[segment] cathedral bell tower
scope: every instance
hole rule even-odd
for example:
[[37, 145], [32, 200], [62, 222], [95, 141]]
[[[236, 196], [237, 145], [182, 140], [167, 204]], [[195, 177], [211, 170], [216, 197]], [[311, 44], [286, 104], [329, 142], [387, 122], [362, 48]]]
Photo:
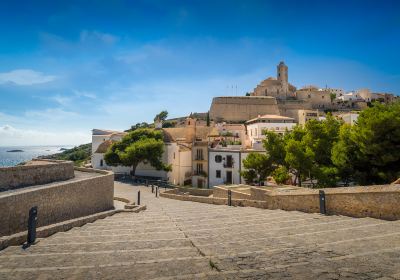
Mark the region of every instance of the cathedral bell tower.
[[281, 83], [281, 87], [282, 95], [285, 97], [287, 97], [289, 91], [288, 80], [288, 68], [282, 60], [277, 67], [277, 80]]

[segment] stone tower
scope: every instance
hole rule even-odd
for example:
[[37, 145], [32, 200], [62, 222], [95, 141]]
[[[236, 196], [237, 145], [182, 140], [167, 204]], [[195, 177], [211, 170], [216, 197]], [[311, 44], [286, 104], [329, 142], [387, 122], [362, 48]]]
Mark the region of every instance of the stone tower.
[[281, 95], [286, 97], [289, 91], [288, 76], [288, 68], [282, 60], [277, 67], [277, 79], [281, 84]]

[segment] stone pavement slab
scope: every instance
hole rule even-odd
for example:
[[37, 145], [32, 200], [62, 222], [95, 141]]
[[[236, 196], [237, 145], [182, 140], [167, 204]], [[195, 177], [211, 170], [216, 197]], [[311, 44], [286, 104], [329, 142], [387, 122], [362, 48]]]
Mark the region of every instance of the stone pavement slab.
[[293, 211], [269, 210], [247, 207], [233, 207], [157, 198], [151, 192], [151, 188], [115, 182], [115, 195], [136, 201], [137, 190], [141, 190], [142, 203], [147, 205], [147, 210], [139, 213], [121, 213], [63, 233], [58, 233], [42, 240], [25, 250], [20, 247], [10, 247], [0, 252], [0, 279], [182, 279], [400, 279], [400, 221], [386, 221], [367, 218], [360, 219], [340, 216], [324, 216]]

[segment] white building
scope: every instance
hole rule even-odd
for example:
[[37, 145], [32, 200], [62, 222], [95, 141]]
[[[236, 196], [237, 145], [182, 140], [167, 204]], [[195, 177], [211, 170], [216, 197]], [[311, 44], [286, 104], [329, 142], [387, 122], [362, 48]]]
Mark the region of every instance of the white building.
[[[161, 170], [157, 170], [145, 161], [140, 163], [137, 167], [135, 171], [136, 176], [152, 177], [167, 180], [173, 184], [182, 185], [191, 180], [192, 166], [192, 156], [191, 147], [185, 143], [181, 143], [165, 139], [165, 145], [164, 152], [162, 159], [165, 164], [170, 164], [172, 168], [172, 172], [166, 172]], [[92, 156], [91, 160], [93, 169], [101, 169], [110, 170], [117, 174], [130, 174], [132, 168], [127, 166], [120, 166], [116, 167], [112, 166], [108, 166], [104, 160], [104, 155], [107, 150], [112, 144], [114, 142], [121, 140], [126, 133], [116, 131], [93, 129], [92, 134]]]
[[211, 149], [210, 147], [208, 158], [208, 188], [211, 188], [215, 186], [226, 184], [238, 184], [245, 183], [245, 179], [241, 177], [240, 172], [244, 169], [243, 164], [243, 160], [247, 157], [249, 153], [254, 152], [265, 152], [263, 151], [247, 150], [243, 150], [239, 148], [235, 149], [229, 148], [223, 148]]
[[114, 167], [108, 166], [104, 160], [104, 155], [107, 150], [113, 142], [120, 141], [126, 133], [124, 132], [115, 131], [98, 129], [92, 129], [92, 150], [91, 163], [93, 168], [98, 169], [102, 169], [111, 170], [117, 174], [127, 174], [131, 171], [131, 167], [122, 166]]
[[354, 125], [356, 122], [358, 118], [359, 114], [357, 113], [350, 112], [352, 113], [347, 113], [338, 115], [338, 117], [342, 119], [345, 123], [352, 125]]
[[327, 91], [331, 93], [331, 94], [335, 94], [336, 96], [336, 98], [343, 95], [344, 93], [345, 95], [345, 91], [343, 89], [333, 88], [327, 88], [325, 89], [318, 89], [321, 91]]
[[342, 95], [336, 98], [337, 100], [346, 101], [350, 101], [363, 100], [363, 99], [357, 92], [351, 91], [353, 92], [349, 92]]
[[262, 115], [264, 116], [259, 116], [246, 122], [247, 136], [249, 137], [252, 147], [255, 147], [262, 143], [262, 140], [265, 139], [264, 131], [268, 130], [279, 134], [283, 134], [293, 129], [296, 124], [295, 119], [288, 117], [276, 115]]

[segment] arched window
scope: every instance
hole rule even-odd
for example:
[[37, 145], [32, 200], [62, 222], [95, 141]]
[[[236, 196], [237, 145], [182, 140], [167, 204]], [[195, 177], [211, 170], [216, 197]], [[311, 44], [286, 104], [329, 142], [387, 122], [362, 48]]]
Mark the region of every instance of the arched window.
[[216, 155], [215, 157], [215, 161], [216, 163], [220, 163], [222, 160], [222, 156], [220, 155]]

